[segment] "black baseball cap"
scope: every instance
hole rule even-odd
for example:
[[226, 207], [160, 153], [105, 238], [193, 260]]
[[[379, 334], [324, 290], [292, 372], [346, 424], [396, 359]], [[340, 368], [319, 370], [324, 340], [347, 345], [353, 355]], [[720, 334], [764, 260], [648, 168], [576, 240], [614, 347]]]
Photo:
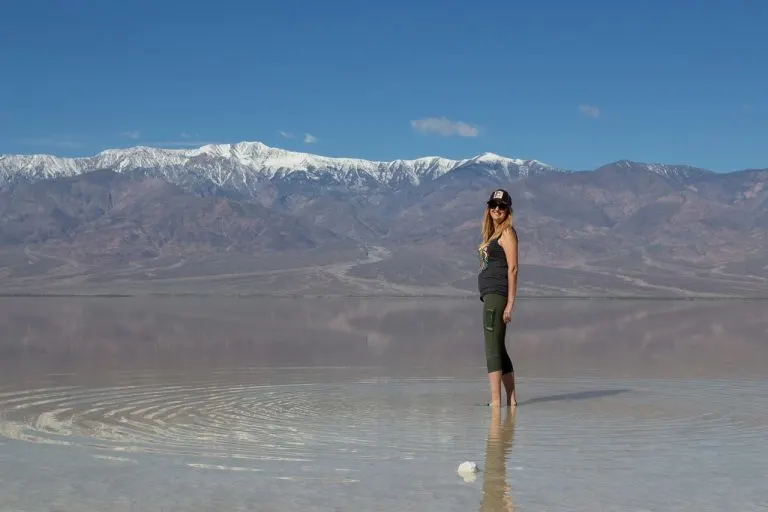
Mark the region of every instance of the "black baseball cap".
[[506, 190], [502, 189], [496, 189], [491, 195], [487, 203], [489, 206], [493, 203], [499, 202], [507, 206], [507, 207], [511, 207], [512, 201], [510, 194]]

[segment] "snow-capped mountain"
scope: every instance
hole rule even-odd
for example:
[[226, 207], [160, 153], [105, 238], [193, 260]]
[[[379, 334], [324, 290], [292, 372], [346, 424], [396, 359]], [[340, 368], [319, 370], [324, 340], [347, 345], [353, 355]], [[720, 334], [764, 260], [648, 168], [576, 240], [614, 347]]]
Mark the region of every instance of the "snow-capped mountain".
[[636, 162], [628, 160], [620, 160], [602, 167], [598, 170], [607, 168], [620, 169], [631, 171], [637, 171], [654, 173], [675, 180], [684, 180], [688, 178], [696, 177], [714, 173], [712, 171], [687, 165], [670, 165], [655, 163], [650, 163]]
[[24, 155], [0, 156], [0, 184], [5, 184], [76, 175], [95, 170], [106, 169], [122, 172], [139, 170], [165, 178], [172, 182], [187, 182], [195, 178], [208, 180], [220, 188], [252, 191], [254, 184], [266, 181], [313, 182], [320, 184], [336, 184], [355, 189], [378, 185], [394, 187], [419, 184], [425, 181], [433, 180], [458, 169], [479, 166], [496, 176], [510, 178], [557, 170], [551, 166], [535, 160], [512, 159], [489, 153], [462, 160], [455, 160], [438, 157], [427, 157], [410, 160], [376, 161], [348, 158], [334, 158], [274, 148], [259, 142], [242, 142], [235, 144], [212, 144], [193, 149], [165, 149], [140, 146], [123, 149], [110, 149], [91, 157], [65, 158], [48, 155]]
[[[768, 169], [715, 173], [690, 167], [617, 161], [588, 172], [561, 171], [534, 160], [516, 160], [489, 153], [461, 160], [434, 157], [384, 162], [326, 157], [271, 148], [255, 141], [179, 150], [139, 147], [106, 151], [88, 158], [62, 158], [46, 155], [0, 157], [0, 283], [4, 290], [27, 290], [43, 286], [120, 290], [133, 277], [141, 289], [156, 277], [162, 290], [185, 290], [180, 278], [223, 273], [219, 287], [227, 293], [335, 293], [333, 289], [369, 293], [388, 280], [398, 295], [426, 283], [442, 290], [474, 283], [463, 277], [477, 268], [474, 255], [485, 197], [496, 186], [508, 187], [516, 207], [515, 221], [524, 239], [523, 262], [560, 269], [553, 273], [535, 270], [527, 283], [542, 277], [537, 289], [551, 295], [560, 279], [564, 287], [584, 286], [583, 292], [625, 293], [629, 286], [638, 286], [644, 293], [675, 292], [689, 285], [695, 294], [709, 286], [737, 294], [764, 293], [768, 218]], [[718, 270], [726, 261], [732, 280], [714, 279], [707, 282], [692, 279], [691, 268]], [[278, 268], [285, 261], [285, 274], [243, 279], [232, 278], [236, 274]], [[341, 261], [347, 270], [311, 270], [307, 268]], [[217, 280], [193, 283], [207, 293]], [[385, 260], [366, 257], [374, 248]], [[679, 280], [669, 274], [672, 268], [680, 271]], [[596, 280], [584, 282], [593, 271]]]

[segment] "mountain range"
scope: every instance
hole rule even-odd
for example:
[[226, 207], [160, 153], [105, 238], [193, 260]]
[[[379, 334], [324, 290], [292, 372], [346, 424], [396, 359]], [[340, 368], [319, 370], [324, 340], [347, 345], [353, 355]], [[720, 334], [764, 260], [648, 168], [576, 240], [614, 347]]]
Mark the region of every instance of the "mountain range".
[[65, 158], [48, 155], [0, 155], [0, 291], [7, 293], [123, 293], [372, 294], [471, 296], [475, 291], [480, 220], [489, 192], [498, 186], [510, 190], [520, 242], [522, 292], [529, 295], [768, 295], [768, 170], [752, 169], [721, 173], [684, 165], [647, 164], [623, 160], [591, 170], [560, 169], [534, 159], [511, 159], [490, 153], [460, 160], [432, 157], [384, 162], [347, 158], [333, 158], [273, 148], [254, 141], [183, 150], [142, 147], [108, 150], [91, 157]]

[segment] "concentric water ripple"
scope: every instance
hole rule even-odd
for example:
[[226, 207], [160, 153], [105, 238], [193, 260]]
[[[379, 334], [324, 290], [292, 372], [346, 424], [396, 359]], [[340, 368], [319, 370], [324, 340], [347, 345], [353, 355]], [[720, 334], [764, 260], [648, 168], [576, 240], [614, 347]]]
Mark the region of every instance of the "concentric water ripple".
[[[192, 384], [148, 383], [105, 387], [55, 386], [0, 393], [0, 435], [11, 439], [116, 452], [148, 453], [203, 458], [207, 461], [190, 462], [190, 467], [259, 470], [258, 462], [308, 463], [317, 460], [425, 460], [436, 452], [461, 451], [469, 439], [482, 440], [488, 408], [478, 407], [486, 392], [484, 382], [446, 379], [371, 379], [342, 383], [304, 383], [272, 384], [232, 382], [215, 375], [210, 380]], [[726, 444], [744, 446], [763, 444], [768, 435], [768, 386], [761, 382], [652, 380], [612, 381], [596, 379], [521, 380], [518, 437], [524, 437], [528, 450], [547, 452], [578, 450], [587, 445], [601, 453], [612, 450], [617, 464], [659, 446], [713, 448]], [[253, 467], [224, 465], [209, 459], [235, 459], [254, 462]], [[548, 466], [546, 459], [536, 462], [542, 469]]]
[[216, 381], [199, 385], [163, 385], [151, 384], [88, 388], [74, 386], [41, 388], [0, 394], [0, 434], [10, 438], [32, 442], [78, 446], [116, 451], [187, 455], [218, 458], [225, 457], [266, 461], [307, 462], [320, 455], [365, 458], [396, 457], [407, 457], [429, 448], [440, 436], [407, 434], [395, 437], [386, 433], [387, 427], [400, 423], [430, 425], [437, 420], [446, 426], [451, 417], [430, 405], [429, 395], [420, 395], [416, 381], [389, 384], [385, 398], [375, 396], [376, 384], [361, 382], [353, 386], [311, 383], [275, 385], [235, 384]]
[[[331, 504], [322, 509], [408, 509], [449, 509], [454, 505], [471, 506], [479, 492], [504, 487], [519, 510], [764, 510], [768, 495], [764, 482], [768, 480], [768, 381], [574, 378], [570, 379], [518, 378], [520, 406], [510, 432], [491, 437], [489, 408], [482, 405], [488, 392], [486, 379], [352, 377], [357, 372], [327, 372], [322, 379], [306, 369], [290, 373], [270, 371], [212, 372], [200, 376], [130, 375], [111, 385], [73, 385], [71, 380], [44, 380], [29, 389], [0, 389], [0, 465], [14, 470], [4, 477], [5, 500], [11, 507], [60, 497], [63, 509], [82, 509], [81, 504], [93, 499], [93, 511], [114, 499], [115, 488], [98, 480], [100, 472], [119, 478], [127, 500], [139, 499], [149, 507], [208, 510], [211, 496], [225, 496], [235, 504], [270, 498], [277, 508], [306, 509], [325, 499]], [[475, 460], [482, 469], [475, 482], [466, 482], [454, 471], [463, 460]], [[35, 496], [25, 483], [43, 471], [57, 487], [41, 486]], [[353, 503], [345, 493], [348, 485], [358, 486]], [[176, 486], [171, 498], [163, 497], [165, 486]], [[40, 449], [30, 450], [24, 443], [37, 443]], [[70, 474], [70, 464], [84, 475]], [[503, 449], [500, 438], [511, 439]]]

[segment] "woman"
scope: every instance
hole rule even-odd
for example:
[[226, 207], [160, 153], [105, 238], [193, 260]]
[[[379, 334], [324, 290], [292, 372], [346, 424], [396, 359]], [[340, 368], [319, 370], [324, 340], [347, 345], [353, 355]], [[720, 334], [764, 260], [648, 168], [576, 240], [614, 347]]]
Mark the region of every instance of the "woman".
[[501, 384], [503, 383], [506, 393], [506, 404], [511, 407], [517, 405], [513, 366], [505, 346], [506, 325], [510, 320], [514, 306], [517, 289], [518, 257], [518, 240], [516, 231], [512, 226], [512, 204], [511, 197], [507, 191], [500, 189], [492, 193], [488, 202], [482, 226], [482, 242], [479, 249], [482, 264], [478, 279], [480, 298], [483, 303], [483, 322], [486, 357], [491, 399], [489, 405], [497, 407], [501, 405]]

